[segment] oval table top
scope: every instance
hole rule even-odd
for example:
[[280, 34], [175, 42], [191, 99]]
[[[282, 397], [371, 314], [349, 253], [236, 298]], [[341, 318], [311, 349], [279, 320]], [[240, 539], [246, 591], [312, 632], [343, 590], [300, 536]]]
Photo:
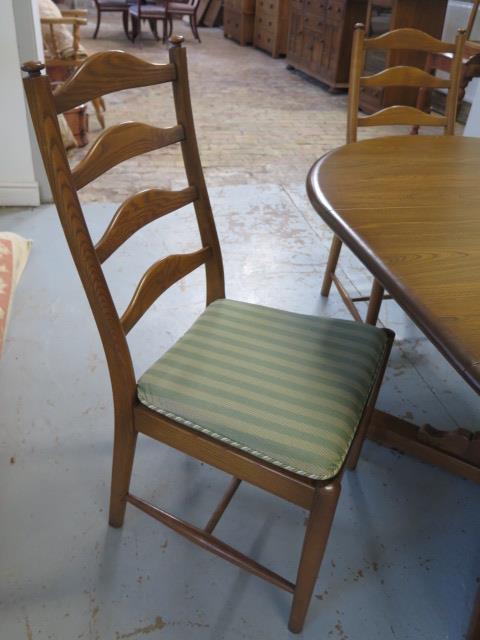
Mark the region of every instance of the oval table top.
[[370, 139], [343, 146], [328, 153], [313, 165], [307, 179], [307, 189], [311, 203], [323, 219], [357, 256], [473, 388], [480, 393], [480, 139], [449, 136], [405, 136]]

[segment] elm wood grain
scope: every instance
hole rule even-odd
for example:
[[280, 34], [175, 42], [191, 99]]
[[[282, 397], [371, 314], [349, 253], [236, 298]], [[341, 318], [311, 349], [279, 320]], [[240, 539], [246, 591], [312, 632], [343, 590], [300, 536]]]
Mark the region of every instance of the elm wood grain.
[[189, 204], [193, 203], [197, 196], [196, 188], [192, 186], [178, 191], [172, 191], [157, 189], [147, 189], [128, 198], [118, 209], [100, 240], [96, 243], [95, 247], [98, 258], [101, 264], [134, 233], [145, 225]]
[[290, 593], [294, 593], [295, 585], [242, 553], [213, 536], [198, 528], [131, 494], [127, 495], [127, 501], [160, 522], [199, 546], [243, 569]]
[[[325, 545], [329, 527], [324, 525], [333, 516], [334, 504], [325, 504], [325, 514], [317, 503], [310, 519], [309, 534], [304, 544], [297, 586], [293, 585], [224, 544], [208, 532], [183, 522], [129, 493], [129, 486], [138, 432], [150, 436], [216, 468], [310, 510], [315, 496], [325, 493], [323, 483], [294, 474], [182, 425], [140, 404], [137, 397], [136, 381], [125, 333], [164, 289], [195, 267], [206, 264], [206, 305], [225, 295], [221, 253], [197, 146], [190, 99], [185, 50], [180, 46], [184, 38], [172, 37], [168, 65], [143, 65], [145, 85], [152, 84], [152, 72], [161, 81], [171, 75], [177, 124], [174, 130], [182, 131], [181, 146], [187, 179], [200, 233], [201, 247], [197, 252], [181, 256], [169, 255], [148, 270], [123, 318], [118, 316], [99, 261], [107, 252], [107, 246], [123, 241], [128, 233], [133, 233], [149, 219], [157, 217], [152, 211], [150, 197], [155, 200], [160, 194], [140, 194], [136, 200], [129, 200], [113, 220], [98, 253], [91, 239], [77, 195], [77, 189], [84, 179], [70, 170], [60, 135], [57, 114], [58, 108], [46, 77], [41, 75], [42, 64], [33, 63], [23, 66], [31, 75], [24, 82], [35, 130], [59, 215], [73, 257], [92, 309], [104, 348], [110, 373], [114, 407], [114, 439], [109, 523], [116, 528], [122, 526], [128, 501], [209, 550], [294, 593], [292, 608], [293, 627], [298, 631], [302, 628], [311, 594], [311, 588]], [[110, 56], [115, 70], [121, 59], [126, 63], [125, 73], [133, 86], [142, 86], [141, 63], [115, 52], [97, 57], [96, 69], [102, 71], [101, 78], [95, 78], [93, 89], [88, 83], [93, 67], [87, 63], [78, 70], [72, 90], [75, 100], [66, 93], [61, 96], [65, 106], [79, 98], [81, 87], [84, 94], [104, 93], [113, 87], [128, 88], [128, 83], [115, 71], [113, 82], [110, 73]], [[134, 152], [138, 151], [132, 132], [136, 133], [144, 152], [151, 144], [144, 125], [128, 124], [104, 136], [93, 164], [90, 157], [86, 164], [91, 174], [111, 163], [112, 156], [125, 158], [135, 154], [122, 149], [131, 146]], [[387, 343], [382, 365], [377, 372], [352, 447], [356, 455], [362, 443], [370, 415], [376, 400], [394, 335], [386, 330]], [[184, 201], [174, 193], [164, 201], [169, 209], [175, 200], [180, 207]], [[132, 213], [138, 206], [143, 212], [137, 224], [132, 221]], [[338, 485], [344, 470], [345, 465], [329, 483]], [[118, 131], [123, 131], [127, 144], [121, 142]], [[149, 130], [154, 139], [160, 135]], [[225, 499], [220, 506], [220, 510], [227, 505]], [[139, 72], [132, 78], [133, 68]], [[159, 215], [165, 212], [160, 204]]]
[[320, 159], [312, 168], [307, 179], [307, 188], [312, 205], [340, 239], [347, 244], [404, 310], [475, 390], [480, 391], [480, 315], [478, 303], [480, 299], [480, 279], [471, 276], [480, 270], [480, 194], [479, 139], [449, 136], [397, 136], [363, 141], [341, 147]]
[[[365, 29], [363, 25], [357, 24], [354, 31], [349, 90], [347, 118], [347, 143], [356, 142], [359, 127], [383, 126], [387, 125], [434, 126], [444, 127], [444, 134], [454, 134], [456, 108], [459, 85], [461, 55], [465, 40], [465, 33], [461, 31], [457, 34], [455, 44], [446, 43], [416, 29], [404, 28], [389, 32], [375, 38], [365, 38]], [[425, 87], [430, 88], [440, 82], [448, 89], [447, 108], [445, 116], [431, 114], [414, 107], [402, 105], [392, 105], [370, 115], [359, 116], [361, 87], [379, 87], [404, 86], [421, 88]], [[449, 79], [438, 79], [420, 69], [403, 65], [386, 69], [372, 76], [362, 76], [366, 53], [370, 50], [382, 49], [393, 50], [408, 50], [412, 48], [417, 51], [440, 50], [450, 53], [454, 50], [454, 61]], [[359, 320], [359, 315], [353, 301], [335, 275], [342, 244], [341, 240], [335, 236], [332, 242], [321, 289], [322, 296], [328, 296], [333, 282], [354, 319]], [[371, 324], [376, 324], [381, 306], [382, 299], [377, 296], [371, 303], [366, 321]]]
[[125, 122], [113, 126], [102, 132], [85, 156], [73, 169], [72, 173], [76, 187], [80, 189], [116, 165], [133, 157], [179, 142], [184, 139], [184, 132], [181, 124], [164, 129], [137, 122]]
[[151, 63], [123, 51], [115, 51], [111, 52], [101, 52], [91, 55], [82, 65], [81, 74], [77, 71], [68, 81], [54, 92], [54, 102], [57, 113], [61, 113], [84, 102], [100, 96], [130, 88], [155, 85], [175, 80], [175, 64], [167, 64]]
[[205, 247], [200, 250], [187, 254], [170, 255], [152, 265], [143, 276], [134, 293], [132, 298], [120, 320], [125, 333], [128, 333], [161, 294], [174, 284], [210, 259], [212, 255], [211, 247]]
[[[448, 0], [392, 0], [369, 0], [368, 7], [369, 16], [373, 5], [390, 9], [390, 19], [385, 31], [391, 31], [399, 28], [410, 27], [420, 30], [441, 39], [447, 7]], [[360, 107], [364, 113], [369, 113], [394, 104], [401, 104], [415, 106], [417, 97], [417, 89], [401, 86], [403, 87], [391, 87], [383, 89], [362, 87], [360, 99]], [[365, 75], [374, 73], [380, 69], [383, 64], [388, 67], [399, 65], [406, 65], [421, 68], [425, 66], [426, 56], [425, 52], [410, 50], [389, 50], [385, 55], [374, 52], [366, 57], [365, 68]], [[367, 14], [365, 21], [369, 35], [371, 31], [372, 23]]]

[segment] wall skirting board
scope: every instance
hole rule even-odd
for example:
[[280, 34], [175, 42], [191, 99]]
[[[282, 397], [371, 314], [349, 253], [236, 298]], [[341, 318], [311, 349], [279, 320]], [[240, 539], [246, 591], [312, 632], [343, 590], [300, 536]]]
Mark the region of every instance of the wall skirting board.
[[40, 202], [39, 184], [35, 181], [30, 182], [0, 182], [0, 206], [38, 206]]

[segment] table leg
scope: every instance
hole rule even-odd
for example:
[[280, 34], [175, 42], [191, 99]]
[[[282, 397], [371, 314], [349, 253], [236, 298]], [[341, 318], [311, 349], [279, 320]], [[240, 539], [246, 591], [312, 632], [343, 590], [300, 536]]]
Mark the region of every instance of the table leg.
[[378, 410], [376, 410], [373, 415], [368, 434], [369, 439], [381, 444], [414, 456], [426, 462], [430, 463], [475, 482], [480, 484], [480, 432], [473, 432], [466, 429], [458, 429], [450, 432], [437, 430], [429, 425], [419, 427], [407, 421]]

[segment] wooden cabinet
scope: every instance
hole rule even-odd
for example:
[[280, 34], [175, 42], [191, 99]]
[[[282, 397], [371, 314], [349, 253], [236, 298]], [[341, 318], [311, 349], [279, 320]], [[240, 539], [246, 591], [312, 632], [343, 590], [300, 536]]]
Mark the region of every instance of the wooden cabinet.
[[256, 0], [254, 36], [254, 46], [269, 52], [274, 57], [286, 54], [287, 48], [288, 24], [288, 0]]
[[331, 88], [348, 88], [348, 82], [353, 31], [355, 23], [365, 21], [367, 0], [290, 0], [290, 22], [287, 45], [287, 60], [290, 68], [296, 68], [325, 83]]
[[253, 42], [255, 7], [255, 0], [224, 0], [223, 19], [224, 36], [229, 37], [238, 42], [243, 46]]
[[[386, 31], [404, 27], [413, 27], [426, 32], [437, 38], [441, 38], [448, 0], [372, 0], [371, 36], [376, 36]], [[360, 98], [360, 107], [363, 112], [370, 113], [384, 107], [395, 104], [416, 105], [417, 89], [400, 88], [376, 89], [362, 86]], [[367, 56], [365, 64], [365, 75], [378, 72], [387, 67], [397, 65], [407, 65], [424, 68], [426, 60], [426, 55], [420, 52], [407, 52], [393, 51], [387, 56], [385, 52], [379, 51], [371, 51]]]

